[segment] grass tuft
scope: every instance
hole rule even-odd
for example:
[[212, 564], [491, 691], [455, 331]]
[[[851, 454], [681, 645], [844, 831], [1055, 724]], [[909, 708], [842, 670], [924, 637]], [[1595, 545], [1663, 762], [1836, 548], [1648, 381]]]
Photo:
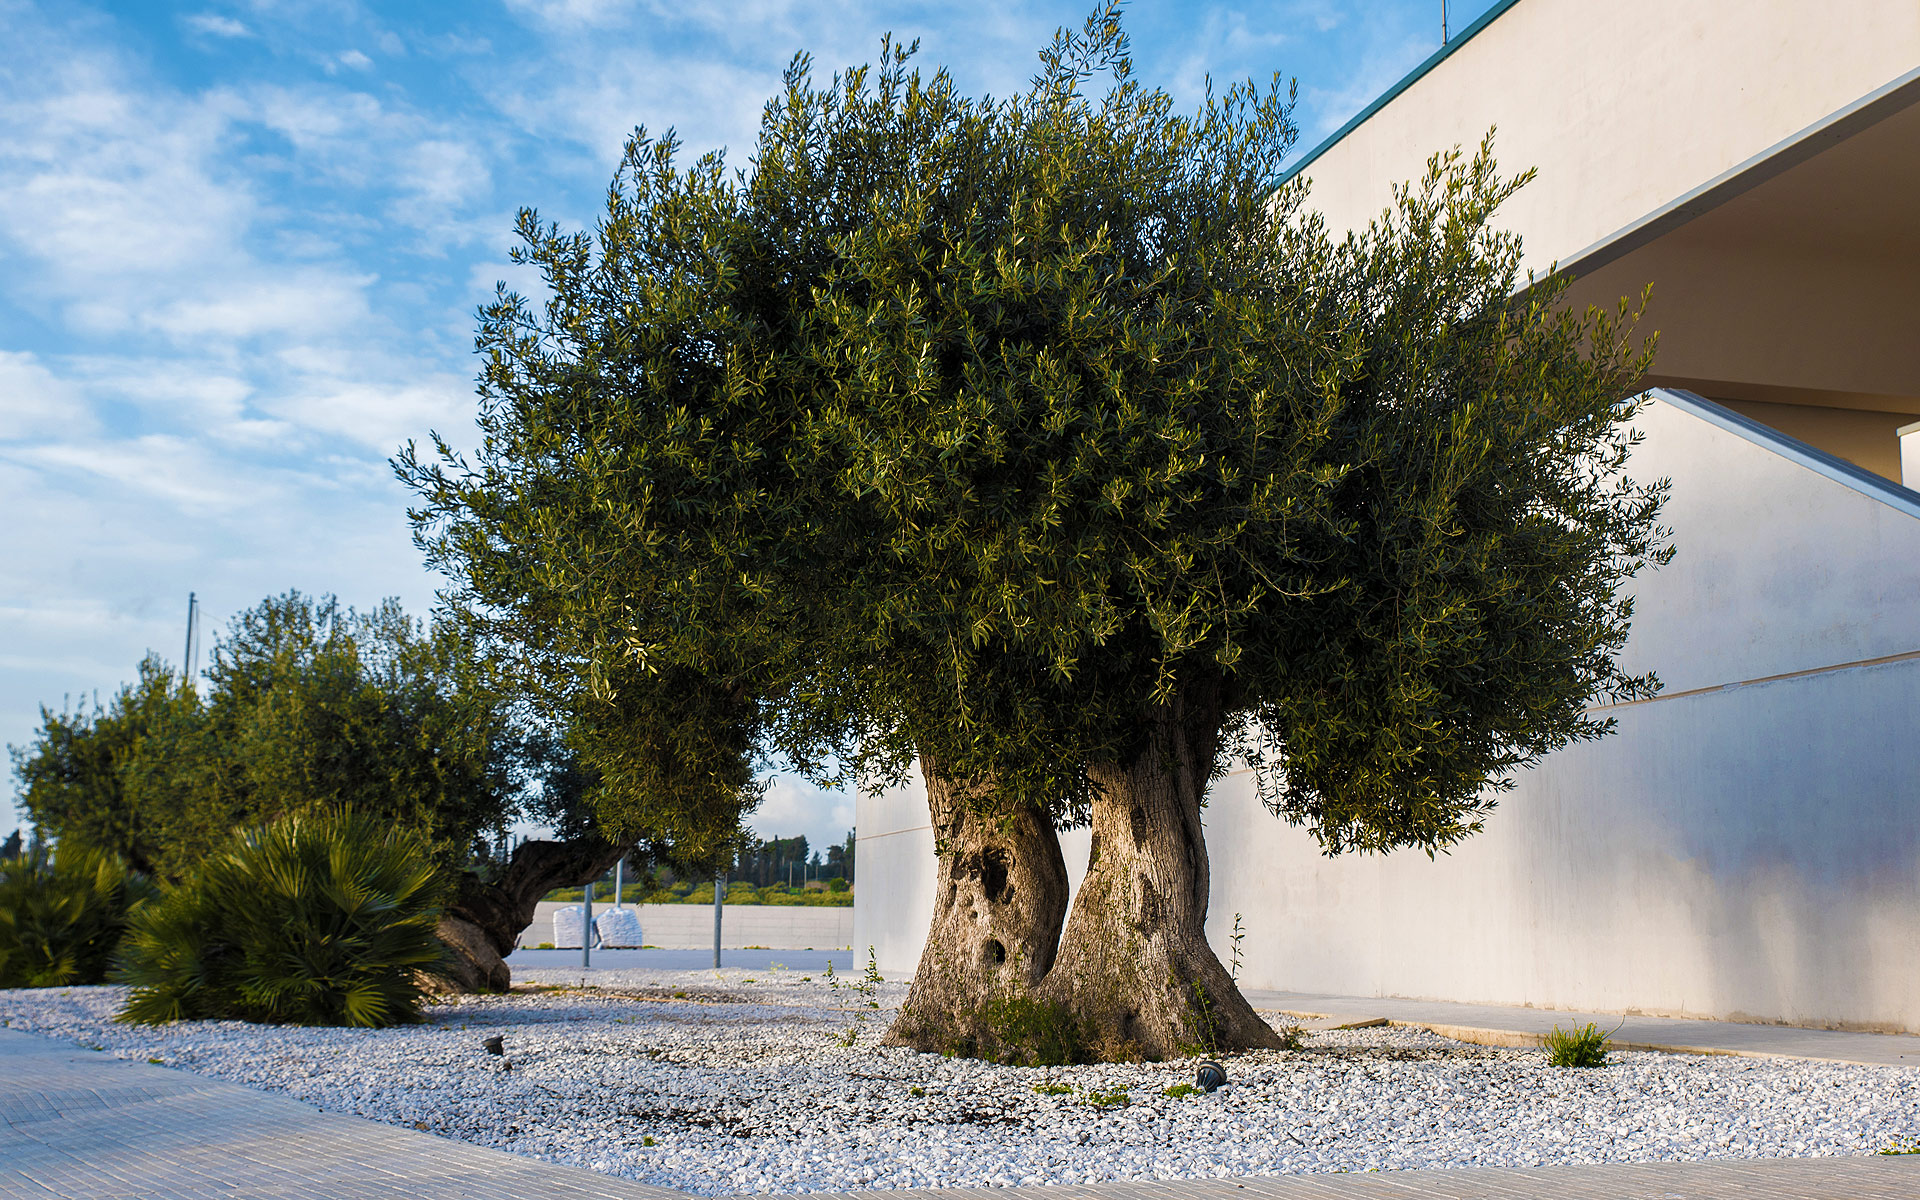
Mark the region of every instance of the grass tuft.
[[1556, 1024], [1546, 1038], [1549, 1063], [1555, 1067], [1589, 1068], [1605, 1066], [1609, 1054], [1611, 1034], [1590, 1022], [1584, 1026], [1564, 1031]]

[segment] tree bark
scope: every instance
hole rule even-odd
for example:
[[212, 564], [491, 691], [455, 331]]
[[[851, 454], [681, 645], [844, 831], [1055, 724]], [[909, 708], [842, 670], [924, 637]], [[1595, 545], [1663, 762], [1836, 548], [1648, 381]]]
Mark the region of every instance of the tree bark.
[[1041, 1000], [1064, 1005], [1079, 1019], [1094, 1055], [1104, 1059], [1163, 1059], [1178, 1054], [1280, 1046], [1279, 1035], [1252, 1010], [1206, 940], [1204, 927], [1209, 895], [1209, 870], [1200, 814], [1218, 748], [1218, 702], [1215, 690], [1195, 689], [1156, 714], [1144, 748], [1130, 763], [1097, 765], [1089, 771], [1097, 790], [1091, 812], [1092, 838], [1089, 868], [1069, 915], [1057, 961], [1038, 994]]
[[981, 790], [946, 776], [923, 758], [922, 762], [938, 857], [935, 903], [929, 932], [913, 983], [886, 1041], [924, 1051], [990, 1054], [999, 1041], [987, 1009], [995, 998], [1027, 996], [1053, 966], [1068, 899], [1068, 879], [1056, 832], [1047, 815], [1028, 807], [1007, 816], [981, 815], [976, 809]]
[[511, 971], [504, 960], [513, 950], [522, 931], [532, 923], [538, 901], [555, 888], [579, 886], [602, 875], [630, 849], [593, 838], [565, 842], [527, 841], [517, 847], [500, 876], [489, 882], [470, 872], [462, 873], [454, 898], [444, 910], [436, 933], [451, 952], [446, 981], [451, 990], [462, 992], [500, 992], [511, 986]]

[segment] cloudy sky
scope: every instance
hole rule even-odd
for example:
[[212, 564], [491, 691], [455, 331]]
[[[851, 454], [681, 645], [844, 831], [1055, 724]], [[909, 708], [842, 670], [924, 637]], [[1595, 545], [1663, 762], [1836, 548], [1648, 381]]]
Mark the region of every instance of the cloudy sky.
[[[922, 64], [947, 64], [965, 88], [1002, 95], [1023, 85], [1055, 27], [1082, 20], [1092, 0], [944, 3], [651, 0], [422, 0], [395, 6], [344, 0], [0, 3], [0, 488], [0, 743], [28, 743], [42, 705], [116, 689], [150, 648], [178, 662], [189, 590], [201, 597], [209, 639], [238, 610], [291, 587], [366, 607], [389, 595], [424, 614], [437, 584], [418, 562], [388, 459], [402, 443], [438, 429], [460, 443], [471, 429], [474, 311], [503, 277], [514, 211], [527, 204], [567, 226], [588, 225], [629, 131], [677, 129], [691, 152], [725, 146], [744, 165], [762, 105], [794, 51], [807, 49], [822, 70], [871, 59], [884, 32], [923, 39]], [[1215, 4], [1136, 0], [1127, 12], [1140, 75], [1191, 105], [1213, 79], [1297, 77], [1304, 150], [1438, 48], [1440, 0], [1278, 0]], [[853, 820], [851, 800], [779, 778], [755, 822], [762, 832], [838, 842]], [[1449, 7], [1456, 31], [1491, 1], [1458, 0]]]

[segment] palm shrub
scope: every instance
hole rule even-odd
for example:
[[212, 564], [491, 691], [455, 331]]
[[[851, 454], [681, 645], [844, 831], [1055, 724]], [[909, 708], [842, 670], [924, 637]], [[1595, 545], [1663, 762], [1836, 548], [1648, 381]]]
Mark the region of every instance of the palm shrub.
[[113, 954], [127, 927], [129, 911], [150, 895], [150, 887], [143, 877], [131, 874], [121, 858], [71, 842], [62, 842], [50, 856], [38, 853], [0, 859], [0, 988], [99, 984], [105, 979]]
[[445, 964], [445, 946], [435, 937], [443, 890], [425, 838], [351, 811], [289, 818], [244, 832], [159, 902], [136, 913], [121, 956], [119, 977], [133, 988], [120, 1020], [148, 1024], [187, 1019], [238, 1019], [263, 1023], [376, 1027], [418, 1020], [426, 989]]

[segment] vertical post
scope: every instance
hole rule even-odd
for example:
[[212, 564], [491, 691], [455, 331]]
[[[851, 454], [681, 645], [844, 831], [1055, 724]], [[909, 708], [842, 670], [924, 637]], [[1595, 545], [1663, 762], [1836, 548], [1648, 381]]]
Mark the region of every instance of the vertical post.
[[197, 642], [198, 609], [196, 593], [190, 591], [185, 643], [182, 664], [183, 680], [189, 687], [193, 686], [195, 662], [198, 647]]
[[713, 964], [715, 969], [721, 968], [722, 921], [724, 898], [726, 890], [726, 874], [716, 876], [714, 896], [714, 945]]
[[595, 881], [589, 880], [583, 888], [583, 914], [582, 959], [583, 970], [590, 968], [590, 950], [593, 933], [593, 923], [592, 904]]
[[623, 888], [623, 873], [624, 857], [615, 863], [614, 874], [613, 908], [617, 910], [621, 907]]

